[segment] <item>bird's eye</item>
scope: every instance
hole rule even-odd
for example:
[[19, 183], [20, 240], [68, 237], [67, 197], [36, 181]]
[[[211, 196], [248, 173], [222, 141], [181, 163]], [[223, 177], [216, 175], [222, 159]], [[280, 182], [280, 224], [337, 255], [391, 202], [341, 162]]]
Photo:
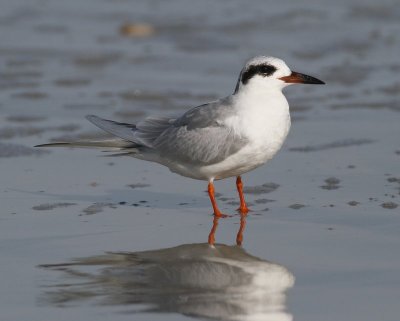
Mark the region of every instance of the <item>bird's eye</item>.
[[274, 66], [265, 64], [266, 65], [253, 65], [243, 72], [241, 78], [242, 83], [245, 84], [253, 77], [256, 75], [260, 75], [264, 77], [270, 76], [278, 69]]
[[276, 70], [277, 69], [273, 66], [269, 65], [262, 65], [260, 69], [260, 73], [261, 73], [265, 76], [269, 76], [273, 74]]

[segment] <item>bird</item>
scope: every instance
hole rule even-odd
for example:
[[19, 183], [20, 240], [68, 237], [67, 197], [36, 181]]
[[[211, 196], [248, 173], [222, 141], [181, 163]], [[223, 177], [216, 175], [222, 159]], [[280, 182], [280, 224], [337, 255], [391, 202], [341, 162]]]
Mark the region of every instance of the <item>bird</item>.
[[134, 124], [120, 122], [104, 119], [94, 115], [85, 116], [89, 121], [101, 129], [113, 135], [112, 139], [64, 142], [37, 145], [36, 147], [60, 146], [69, 147], [95, 147], [119, 150], [118, 155], [129, 155], [135, 158], [161, 164], [167, 167], [173, 172], [189, 178], [208, 181], [207, 189], [215, 217], [226, 217], [227, 215], [221, 212], [216, 201], [214, 181], [236, 176], [236, 185], [240, 200], [239, 213], [245, 215], [249, 212], [243, 192], [242, 175], [266, 163], [280, 150], [288, 134], [291, 124], [289, 105], [282, 91], [286, 86], [294, 84], [326, 84], [314, 77], [291, 70], [283, 60], [268, 56], [256, 56], [246, 62], [240, 73], [233, 93], [223, 98], [191, 108], [179, 116], [150, 116]]

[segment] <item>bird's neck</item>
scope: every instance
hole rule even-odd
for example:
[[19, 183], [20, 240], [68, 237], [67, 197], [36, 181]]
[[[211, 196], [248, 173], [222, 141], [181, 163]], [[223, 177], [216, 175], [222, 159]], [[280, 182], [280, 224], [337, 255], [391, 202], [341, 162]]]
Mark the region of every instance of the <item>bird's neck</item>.
[[257, 86], [247, 86], [242, 88], [234, 95], [238, 106], [240, 107], [252, 109], [252, 108], [259, 109], [257, 108], [268, 109], [274, 109], [273, 105], [280, 105], [287, 106], [287, 101], [285, 97], [282, 92], [281, 88], [275, 87], [266, 88], [264, 85], [261, 89]]
[[240, 125], [236, 126], [236, 130], [253, 141], [258, 142], [263, 145], [272, 136], [274, 141], [279, 141], [279, 146], [286, 136], [290, 126], [290, 119], [288, 102], [280, 89], [276, 88], [264, 88], [264, 90], [256, 90], [253, 88], [244, 88], [235, 95], [235, 108], [237, 112], [237, 122]]

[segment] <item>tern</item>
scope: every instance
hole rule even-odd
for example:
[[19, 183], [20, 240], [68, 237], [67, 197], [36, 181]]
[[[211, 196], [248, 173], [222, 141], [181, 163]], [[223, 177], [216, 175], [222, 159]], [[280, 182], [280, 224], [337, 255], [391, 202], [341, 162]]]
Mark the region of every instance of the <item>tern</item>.
[[214, 181], [236, 176], [236, 184], [239, 195], [240, 203], [238, 210], [241, 214], [247, 214], [249, 210], [244, 199], [241, 175], [263, 165], [278, 152], [286, 138], [291, 125], [289, 105], [281, 90], [287, 86], [293, 84], [325, 84], [321, 80], [298, 72], [292, 71], [283, 60], [274, 57], [258, 56], [249, 60], [241, 71], [233, 94], [223, 98], [190, 109], [178, 117], [150, 116], [135, 124], [123, 123], [105, 119], [92, 115], [86, 117], [90, 122], [116, 137], [112, 139], [91, 141], [66, 142], [38, 145], [36, 147], [51, 146], [111, 148], [136, 158], [161, 164], [167, 167], [173, 172], [189, 178], [208, 181], [208, 193], [215, 217], [225, 217], [218, 207], [215, 196]]

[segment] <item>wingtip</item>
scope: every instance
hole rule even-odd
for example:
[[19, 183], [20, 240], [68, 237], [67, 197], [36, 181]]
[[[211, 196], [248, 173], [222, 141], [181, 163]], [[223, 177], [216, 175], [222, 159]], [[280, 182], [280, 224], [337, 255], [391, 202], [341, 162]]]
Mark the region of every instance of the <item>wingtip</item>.
[[69, 145], [70, 145], [70, 143], [66, 142], [59, 142], [55, 143], [49, 143], [36, 145], [32, 146], [35, 148], [50, 147], [64, 146]]
[[98, 118], [99, 118], [99, 117], [95, 115], [89, 114], [90, 115], [86, 115], [85, 118], [90, 121], [92, 120], [90, 119]]

